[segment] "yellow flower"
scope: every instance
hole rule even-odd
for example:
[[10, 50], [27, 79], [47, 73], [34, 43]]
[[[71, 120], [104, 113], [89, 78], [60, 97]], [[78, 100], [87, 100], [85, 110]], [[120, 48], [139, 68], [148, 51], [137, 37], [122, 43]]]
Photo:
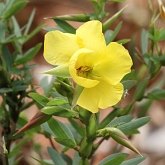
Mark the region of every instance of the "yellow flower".
[[101, 22], [94, 20], [96, 21], [90, 21], [85, 23], [78, 28], [75, 35], [73, 34], [63, 33], [59, 31], [52, 31], [47, 33], [45, 37], [44, 52], [44, 56], [48, 63], [55, 65], [58, 65], [57, 69], [58, 71], [58, 67], [66, 69], [68, 65], [70, 75], [77, 84], [84, 87], [77, 101], [78, 105], [94, 113], [98, 112], [100, 108], [103, 109], [107, 108], [116, 104], [120, 101], [123, 94], [123, 86], [120, 82], [123, 77], [128, 73], [129, 73], [132, 65], [132, 61], [128, 52], [123, 46], [117, 43], [112, 42], [108, 45], [106, 45], [103, 33], [102, 32], [102, 26]]

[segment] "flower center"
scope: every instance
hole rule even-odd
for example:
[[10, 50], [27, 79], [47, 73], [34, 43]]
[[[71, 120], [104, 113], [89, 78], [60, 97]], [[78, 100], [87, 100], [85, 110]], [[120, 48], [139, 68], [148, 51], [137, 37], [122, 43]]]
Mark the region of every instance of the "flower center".
[[77, 75], [81, 77], [87, 78], [91, 72], [92, 71], [92, 67], [86, 66], [81, 66], [75, 70], [77, 70]]

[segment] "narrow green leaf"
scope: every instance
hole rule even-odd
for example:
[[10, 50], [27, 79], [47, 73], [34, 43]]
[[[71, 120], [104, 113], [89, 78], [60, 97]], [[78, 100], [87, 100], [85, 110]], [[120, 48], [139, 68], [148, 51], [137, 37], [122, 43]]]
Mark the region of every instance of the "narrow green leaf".
[[119, 117], [118, 117], [112, 120], [108, 125], [110, 127], [116, 127], [126, 123], [130, 122], [132, 119], [131, 115], [127, 115]]
[[15, 61], [15, 65], [18, 65], [26, 63], [30, 61], [36, 56], [40, 49], [42, 45], [42, 43], [38, 43], [35, 47], [33, 47], [26, 52], [23, 56], [18, 56]]
[[67, 137], [67, 139], [59, 138], [55, 138], [56, 142], [57, 142], [65, 146], [70, 148], [74, 148], [76, 146], [75, 143], [72, 139], [68, 139]]
[[77, 85], [76, 86], [74, 90], [74, 95], [73, 96], [72, 105], [73, 107], [76, 106], [77, 101], [84, 88], [84, 87]]
[[76, 142], [75, 141], [72, 133], [69, 128], [68, 128], [66, 124], [64, 124], [59, 121], [52, 118], [52, 119], [49, 120], [48, 123], [49, 126], [53, 132], [53, 133], [56, 139], [57, 137], [58, 141], [58, 142], [62, 142], [62, 140], [60, 141], [59, 139], [63, 139], [63, 140], [65, 144], [66, 140], [67, 138], [69, 142], [70, 140], [70, 145], [72, 140], [72, 144], [74, 144], [73, 147], [76, 146]]
[[63, 99], [64, 98], [57, 98], [50, 100], [47, 104], [47, 106], [52, 106], [63, 105], [68, 104], [68, 101]]
[[20, 27], [15, 17], [13, 16], [12, 15], [12, 20], [14, 28], [14, 33], [16, 36], [17, 37], [21, 37], [22, 36]]
[[87, 157], [85, 158], [89, 157], [90, 153], [91, 154], [93, 146], [93, 143], [89, 142], [88, 142], [86, 137], [84, 137], [82, 141], [81, 140], [81, 144], [80, 147], [79, 152], [82, 158], [83, 157]]
[[63, 20], [58, 19], [54, 19], [54, 20], [60, 28], [64, 30], [64, 32], [71, 33], [75, 34], [76, 30], [75, 28], [70, 25], [70, 24]]
[[140, 111], [138, 113], [138, 117], [142, 117], [147, 116], [148, 111], [149, 111], [151, 106], [153, 102], [154, 101], [150, 99], [146, 99], [145, 102], [144, 100], [142, 104], [140, 104], [139, 109]]
[[77, 117], [78, 115], [78, 113], [72, 110], [70, 110], [62, 106], [47, 106], [45, 107], [40, 111], [44, 113], [44, 114], [57, 116], [61, 117], [65, 117], [70, 118]]
[[125, 80], [123, 81], [122, 82], [122, 83], [124, 87], [125, 90], [128, 90], [135, 86], [137, 84], [137, 80]]
[[36, 11], [37, 10], [33, 9], [30, 16], [25, 29], [24, 34], [25, 35], [27, 35], [29, 31], [31, 26], [34, 19], [34, 18]]
[[120, 165], [137, 165], [146, 159], [144, 158], [146, 157], [142, 157], [140, 156], [129, 160], [127, 160], [121, 163], [123, 164]]
[[156, 89], [147, 94], [147, 98], [154, 100], [165, 100], [165, 90], [163, 89]]
[[26, 35], [21, 38], [20, 39], [21, 44], [24, 44], [28, 41], [42, 29], [43, 25], [39, 25], [41, 26], [38, 26], [31, 32], [27, 35]]
[[4, 12], [2, 18], [4, 19], [8, 19], [19, 11], [25, 7], [28, 1], [26, 0], [18, 0], [14, 1], [11, 5], [8, 5], [8, 7]]
[[62, 78], [68, 77], [66, 78], [70, 77], [68, 66], [68, 64], [66, 64], [57, 66], [54, 68], [43, 72], [44, 74], [48, 74], [59, 77], [64, 77]]
[[[114, 31], [110, 33], [109, 38], [107, 42], [107, 44], [108, 44], [113, 41], [114, 41], [114, 40], [118, 34], [122, 26], [122, 22], [120, 22], [116, 27]], [[107, 30], [107, 32], [108, 32], [108, 31]], [[110, 32], [110, 31], [109, 30], [109, 32]]]
[[63, 158], [62, 157], [57, 151], [52, 148], [48, 147], [48, 152], [55, 165], [67, 165]]
[[13, 64], [13, 60], [14, 62], [13, 56], [7, 46], [8, 45], [3, 45], [2, 48], [2, 57], [1, 55], [2, 58], [3, 66], [6, 70], [10, 72], [12, 70]]
[[67, 21], [73, 21], [82, 22], [86, 22], [90, 20], [90, 16], [87, 14], [73, 14], [71, 15], [65, 15], [52, 17], [44, 18], [47, 19], [57, 19]]
[[126, 153], [115, 153], [117, 154], [113, 154], [103, 159], [99, 164], [100, 165], [121, 165], [122, 162], [126, 159], [127, 155]]
[[126, 7], [123, 8], [116, 13], [105, 22], [103, 24], [103, 32], [105, 32], [108, 28], [109, 30], [109, 28], [120, 16]]
[[149, 36], [148, 31], [147, 31], [143, 29], [141, 35], [141, 46], [142, 54], [145, 55], [143, 54], [147, 53], [148, 49], [148, 44]]
[[39, 104], [44, 107], [45, 105], [46, 107], [46, 105], [49, 101], [49, 99], [48, 98], [37, 93], [32, 93], [34, 92], [28, 94], [28, 95]]
[[107, 115], [101, 122], [98, 127], [100, 128], [98, 129], [101, 129], [108, 125], [114, 118], [118, 115], [119, 109], [115, 109]]
[[74, 129], [75, 129], [76, 132], [80, 134], [78, 135], [82, 135], [80, 136], [84, 137], [86, 132], [85, 133], [85, 129], [84, 125], [83, 125], [79, 122], [73, 119], [74, 118], [69, 118], [69, 121]]
[[117, 126], [117, 128], [121, 130], [123, 132], [128, 135], [131, 135], [136, 130], [150, 121], [150, 118], [148, 117], [144, 117], [136, 119], [124, 124]]
[[130, 39], [123, 39], [116, 41], [116, 42], [123, 45], [126, 44], [132, 40]]
[[143, 97], [148, 83], [148, 79], [143, 79], [145, 80], [141, 80], [137, 86], [136, 91], [135, 89], [134, 99], [138, 101], [140, 101]]
[[110, 43], [110, 39], [113, 33], [113, 31], [111, 30], [106, 30], [104, 34], [106, 43], [108, 45]]
[[0, 21], [0, 42], [3, 42], [5, 39], [6, 25], [4, 22], [5, 21]]

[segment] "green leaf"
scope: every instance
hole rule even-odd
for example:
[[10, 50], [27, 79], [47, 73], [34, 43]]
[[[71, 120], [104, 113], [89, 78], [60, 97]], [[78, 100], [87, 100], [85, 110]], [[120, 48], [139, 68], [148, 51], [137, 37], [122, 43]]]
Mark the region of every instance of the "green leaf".
[[27, 0], [14, 0], [13, 2], [12, 0], [10, 4], [10, 2], [5, 5], [6, 9], [3, 14], [2, 17], [4, 19], [8, 19], [19, 11], [25, 7], [28, 2]]
[[148, 69], [150, 73], [150, 76], [153, 77], [158, 73], [161, 67], [160, 63], [160, 59], [158, 57], [154, 57], [147, 54], [144, 56], [144, 59], [147, 65]]
[[118, 34], [122, 26], [122, 22], [120, 22], [116, 27], [114, 31], [109, 31], [111, 30], [106, 31], [106, 33], [110, 33], [106, 35], [109, 36], [105, 38], [107, 38], [106, 41], [107, 45], [108, 44], [113, 41], [114, 41], [114, 40]]
[[48, 147], [48, 152], [55, 165], [67, 165], [63, 158], [62, 157], [57, 151], [52, 148]]
[[116, 41], [118, 43], [123, 45], [131, 41], [131, 39], [123, 39]]
[[151, 106], [153, 102], [153, 100], [147, 99], [146, 100], [145, 99], [141, 105], [140, 103], [139, 109], [140, 111], [138, 113], [138, 117], [142, 117], [147, 116], [148, 111], [149, 111]]
[[78, 115], [78, 113], [72, 110], [70, 110], [62, 106], [47, 106], [45, 107], [40, 111], [48, 115], [52, 115], [57, 116], [71, 118], [79, 116]]
[[105, 32], [108, 28], [109, 30], [109, 28], [120, 16], [126, 7], [123, 8], [116, 13], [105, 22], [103, 24], [103, 32]]
[[147, 94], [147, 98], [155, 100], [165, 100], [165, 90], [163, 89], [156, 89]]
[[124, 116], [118, 117], [114, 119], [110, 122], [108, 126], [111, 127], [116, 127], [126, 123], [130, 122], [132, 119], [131, 115], [126, 115]]
[[124, 124], [117, 126], [118, 130], [119, 129], [126, 134], [129, 135], [133, 134], [134, 132], [135, 131], [139, 128], [144, 125], [150, 121], [150, 118], [148, 117], [144, 117], [136, 119]]
[[43, 25], [40, 25], [38, 26], [31, 32], [27, 35], [24, 36], [19, 39], [22, 45], [23, 44], [24, 44], [28, 41], [34, 36], [42, 29]]
[[66, 124], [64, 124], [61, 122], [52, 118], [52, 119], [49, 120], [48, 123], [49, 126], [53, 132], [53, 133], [55, 137], [58, 141], [59, 142], [62, 144], [67, 145], [66, 142], [67, 138], [70, 143], [68, 144], [69, 146], [67, 147], [70, 147], [70, 144], [72, 144], [73, 149], [76, 145], [76, 143], [72, 133], [69, 128], [68, 128]]
[[49, 74], [54, 76], [66, 78], [65, 77], [67, 78], [70, 77], [69, 71], [68, 64], [63, 64], [65, 65], [61, 65], [57, 66], [54, 68], [47, 71], [43, 72], [45, 74]]
[[101, 129], [108, 125], [114, 118], [118, 115], [119, 109], [115, 109], [107, 115], [101, 122], [98, 127], [100, 128], [98, 129]]
[[83, 137], [84, 137], [86, 132], [85, 129], [84, 125], [83, 125], [79, 122], [78, 122], [74, 119], [73, 118], [69, 118], [69, 121], [74, 129], [75, 129], [76, 133], [80, 133], [78, 134], [81, 135]]
[[31, 92], [33, 93], [29, 93], [28, 95], [39, 104], [44, 107], [45, 105], [46, 107], [46, 105], [49, 101], [49, 99], [48, 98], [37, 93]]
[[143, 161], [145, 160], [145, 158], [140, 156], [129, 160], [127, 160], [121, 163], [123, 164], [120, 165], [137, 165]]
[[26, 63], [30, 61], [36, 56], [40, 49], [42, 45], [42, 43], [38, 43], [35, 47], [33, 47], [26, 52], [23, 56], [18, 56], [15, 61], [15, 64], [18, 65]]
[[1, 55], [2, 58], [3, 66], [6, 70], [10, 72], [12, 70], [13, 62], [14, 61], [13, 56], [7, 46], [8, 45], [3, 45], [2, 48], [2, 57]]
[[148, 31], [147, 31], [143, 29], [141, 35], [141, 46], [142, 54], [145, 55], [143, 54], [147, 53], [148, 49], [148, 44], [149, 36]]
[[126, 159], [127, 155], [126, 153], [115, 153], [117, 154], [113, 154], [103, 159], [99, 164], [100, 165], [121, 165], [122, 162]]
[[60, 143], [61, 144], [70, 148], [74, 148], [75, 146], [75, 142], [73, 140], [66, 138], [68, 139], [59, 138], [55, 138], [56, 142]]
[[75, 34], [76, 30], [75, 28], [70, 25], [70, 24], [63, 20], [58, 19], [54, 19], [54, 20], [59, 27], [65, 31], [63, 32], [71, 33]]
[[145, 91], [148, 83], [148, 79], [143, 79], [145, 80], [141, 80], [137, 86], [136, 91], [135, 89], [134, 99], [138, 101], [140, 101], [144, 96]]
[[0, 42], [3, 42], [5, 39], [6, 25], [4, 22], [5, 21], [0, 21]]
[[34, 18], [36, 11], [37, 10], [33, 9], [30, 16], [28, 21], [26, 25], [25, 32], [24, 30], [24, 35], [27, 35], [29, 31], [31, 26], [34, 19]]
[[16, 36], [17, 37], [21, 37], [22, 36], [20, 27], [15, 17], [13, 16], [12, 15], [12, 20], [14, 28], [14, 33]]
[[68, 104], [68, 101], [63, 99], [64, 98], [57, 98], [50, 100], [47, 104], [47, 106], [52, 106], [63, 105]]
[[137, 80], [125, 80], [123, 81], [122, 82], [122, 83], [124, 87], [125, 90], [128, 90], [135, 86], [137, 84]]
[[86, 22], [90, 20], [90, 16], [87, 14], [74, 14], [70, 15], [63, 15], [61, 16], [49, 17], [45, 19], [57, 19], [65, 21], [73, 21], [82, 22]]

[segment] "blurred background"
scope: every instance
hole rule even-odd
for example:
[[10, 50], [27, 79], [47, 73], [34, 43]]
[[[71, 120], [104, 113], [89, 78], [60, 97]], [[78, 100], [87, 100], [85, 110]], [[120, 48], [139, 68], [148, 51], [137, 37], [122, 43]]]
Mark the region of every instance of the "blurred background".
[[[140, 129], [140, 134], [137, 134], [133, 139], [134, 144], [147, 159], [140, 165], [165, 165], [165, 101], [154, 101], [147, 114], [151, 117], [151, 122], [147, 125]], [[85, 13], [89, 13], [93, 11], [93, 9], [90, 0], [29, 0], [28, 6], [17, 15], [18, 20], [21, 25], [24, 25], [33, 9], [36, 9], [36, 15], [33, 24], [33, 28], [41, 24], [45, 24], [46, 27], [54, 27], [55, 23], [53, 20], [44, 18], [55, 16], [67, 14]], [[148, 1], [146, 0], [126, 0], [122, 3], [114, 3], [110, 2], [107, 6], [107, 10], [112, 15], [126, 5], [127, 7], [123, 14], [118, 21], [123, 21], [123, 26], [117, 38], [119, 40], [125, 38], [129, 38], [134, 40], [135, 47], [138, 49], [140, 42], [140, 36], [142, 29], [147, 28], [152, 14], [149, 10]], [[33, 62], [36, 65], [32, 73], [34, 78], [34, 83], [38, 91], [42, 93], [42, 91], [39, 86], [40, 82], [43, 77], [42, 71], [46, 70], [53, 67], [46, 63], [43, 57], [43, 47], [40, 52]], [[114, 141], [108, 140], [101, 145], [96, 154], [93, 164], [97, 165], [98, 160], [100, 160], [111, 152], [114, 146]], [[36, 135], [35, 140], [39, 144], [43, 146], [41, 151], [42, 157], [48, 157], [46, 148], [50, 145], [50, 142], [41, 135]], [[38, 34], [36, 35], [34, 39], [25, 45], [25, 49], [36, 43], [40, 42], [44, 43], [44, 34], [47, 33], [43, 30]], [[31, 164], [37, 164], [34, 162], [29, 158], [29, 155], [35, 157], [35, 153], [29, 149], [33, 143], [29, 143], [25, 148], [24, 153], [26, 153], [24, 159], [31, 162]], [[25, 112], [29, 119], [37, 112], [37, 108], [34, 106]], [[157, 27], [165, 28], [165, 19], [159, 19]], [[128, 94], [124, 100], [122, 104], [126, 104], [130, 97], [132, 91], [128, 91]], [[154, 4], [155, 9], [158, 9], [158, 4], [157, 0], [151, 0]], [[165, 70], [162, 69], [159, 75], [165, 79]], [[111, 110], [105, 110], [101, 112], [103, 117]], [[142, 103], [137, 103], [136, 111], [139, 111], [140, 105]], [[124, 149], [124, 151], [129, 153], [132, 155], [133, 153], [128, 150]], [[139, 63], [135, 61], [135, 67], [138, 67]], [[165, 44], [161, 43], [162, 45], [162, 49], [165, 49]], [[80, 25], [75, 23], [75, 27], [78, 27]], [[129, 49], [130, 45], [128, 44], [125, 46]], [[27, 163], [25, 160], [22, 165]], [[115, 23], [112, 28], [115, 28]], [[55, 144], [57, 147], [59, 145]], [[72, 154], [72, 152], [68, 154]]]

